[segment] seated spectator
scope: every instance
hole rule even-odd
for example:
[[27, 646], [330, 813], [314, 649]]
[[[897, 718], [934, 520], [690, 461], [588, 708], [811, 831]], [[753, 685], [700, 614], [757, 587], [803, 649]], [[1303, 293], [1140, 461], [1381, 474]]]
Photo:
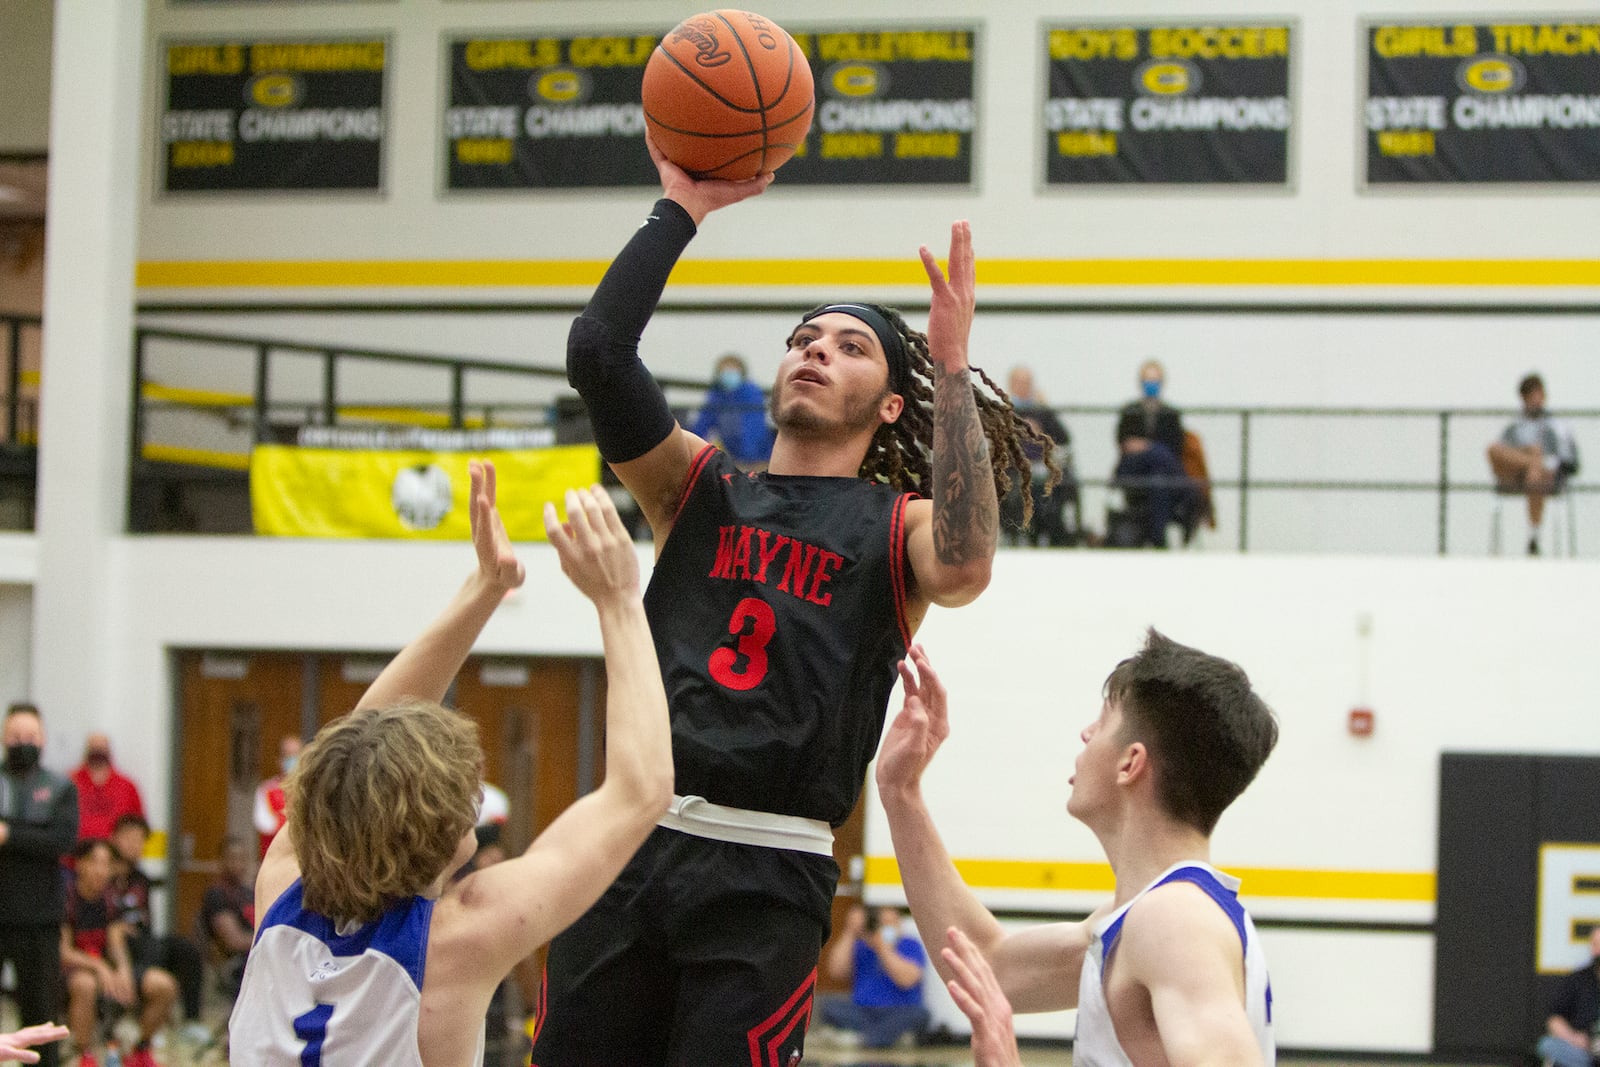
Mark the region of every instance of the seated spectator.
[[1158, 361], [1148, 360], [1139, 370], [1141, 397], [1125, 406], [1120, 413], [1116, 433], [1120, 456], [1113, 475], [1114, 484], [1122, 490], [1127, 509], [1111, 522], [1106, 541], [1116, 547], [1166, 547], [1166, 526], [1177, 521], [1189, 532], [1193, 507], [1193, 486], [1183, 467], [1184, 433], [1180, 412], [1163, 401], [1164, 369]]
[[66, 895], [66, 915], [61, 934], [61, 954], [68, 995], [68, 1025], [80, 1056], [80, 1067], [98, 1067], [94, 1053], [101, 998], [139, 1012], [139, 1040], [122, 1062], [127, 1067], [157, 1067], [149, 1048], [152, 1037], [167, 1023], [179, 990], [172, 975], [157, 967], [135, 967], [129, 950], [127, 925], [114, 918], [109, 893], [112, 868], [112, 847], [104, 838], [81, 841], [73, 852], [76, 863]]
[[1002, 503], [1002, 527], [1010, 542], [1059, 547], [1075, 545], [1080, 537], [1077, 516], [1078, 487], [1071, 466], [1070, 433], [1036, 388], [1032, 371], [1023, 364], [1011, 369], [1006, 388], [1016, 411], [1036, 432], [1048, 436], [1054, 445], [1050, 457], [1056, 469], [1052, 471], [1045, 447], [1035, 442], [1024, 440], [1022, 446], [1030, 462], [1031, 478], [1027, 491], [1032, 494], [1033, 516], [1026, 529], [1023, 525], [1022, 487], [1015, 486]]
[[223, 839], [221, 847], [221, 868], [216, 879], [203, 895], [200, 917], [201, 928], [222, 961], [220, 984], [232, 999], [239, 991], [246, 959], [254, 937], [254, 891], [248, 851], [243, 842], [230, 835]]
[[111, 838], [118, 817], [126, 814], [144, 815], [141, 795], [136, 784], [117, 769], [112, 762], [109, 738], [106, 734], [97, 732], [89, 735], [86, 741], [83, 762], [72, 774], [72, 779], [77, 787], [79, 800], [79, 840]]
[[1563, 977], [1555, 995], [1546, 1025], [1547, 1032], [1538, 1042], [1536, 1054], [1555, 1067], [1590, 1067], [1600, 1060], [1600, 924], [1591, 929], [1589, 942], [1592, 959], [1588, 964]]
[[185, 1019], [192, 1027], [186, 1029], [186, 1036], [198, 1040], [210, 1037], [209, 1031], [192, 1028], [201, 1014], [203, 985], [202, 956], [197, 946], [185, 937], [155, 934], [150, 902], [153, 882], [140, 867], [150, 832], [149, 825], [141, 815], [129, 813], [119, 817], [112, 833], [112, 875], [110, 889], [113, 919], [127, 925], [130, 954], [135, 968], [158, 967], [173, 975], [179, 985]]
[[913, 936], [901, 933], [899, 909], [892, 907], [879, 908], [871, 913], [859, 903], [850, 909], [844, 929], [824, 951], [824, 963], [833, 980], [851, 982], [852, 994], [823, 996], [818, 1003], [820, 1022], [836, 1032], [822, 1035], [839, 1043], [885, 1049], [906, 1038], [915, 1043], [927, 1029], [931, 1015], [924, 1004], [921, 981], [928, 959], [921, 943]]
[[259, 836], [259, 856], [264, 857], [273, 838], [286, 822], [286, 796], [283, 781], [296, 764], [302, 747], [301, 738], [295, 735], [286, 735], [279, 740], [279, 763], [280, 773], [261, 782], [256, 789], [253, 813], [253, 821]]
[[774, 441], [774, 433], [768, 423], [766, 398], [760, 386], [749, 380], [747, 365], [741, 356], [728, 352], [717, 361], [713, 380], [700, 410], [691, 427], [691, 433], [720, 445], [741, 468], [750, 469], [763, 468], [769, 461]]
[[1546, 496], [1560, 492], [1567, 478], [1577, 472], [1579, 466], [1576, 445], [1568, 426], [1549, 416], [1545, 408], [1546, 395], [1541, 376], [1529, 373], [1517, 386], [1523, 407], [1523, 415], [1509, 424], [1499, 440], [1488, 446], [1488, 457], [1498, 490], [1521, 493], [1526, 496], [1529, 525], [1528, 555], [1540, 554], [1540, 534]]

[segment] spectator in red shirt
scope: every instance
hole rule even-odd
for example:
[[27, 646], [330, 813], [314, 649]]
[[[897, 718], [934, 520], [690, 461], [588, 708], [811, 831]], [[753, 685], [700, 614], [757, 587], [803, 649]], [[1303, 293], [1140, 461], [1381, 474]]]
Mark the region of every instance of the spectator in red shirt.
[[254, 802], [253, 821], [259, 836], [259, 856], [263, 859], [273, 838], [286, 822], [286, 795], [283, 781], [293, 769], [298, 759], [302, 744], [301, 738], [294, 735], [286, 735], [280, 740], [279, 751], [280, 774], [262, 781], [257, 788]]
[[109, 737], [103, 733], [91, 733], [85, 743], [84, 761], [71, 775], [79, 794], [79, 840], [111, 839], [118, 818], [125, 814], [145, 815], [141, 795], [135, 783], [117, 770], [112, 764]]

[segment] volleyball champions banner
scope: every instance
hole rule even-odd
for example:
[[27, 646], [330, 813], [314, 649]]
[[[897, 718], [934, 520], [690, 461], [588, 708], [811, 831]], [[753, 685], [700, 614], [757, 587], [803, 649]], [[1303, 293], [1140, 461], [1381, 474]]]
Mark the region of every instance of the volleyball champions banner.
[[812, 67], [818, 98], [812, 126], [800, 150], [783, 168], [779, 181], [784, 184], [885, 184], [889, 185], [970, 184], [973, 179], [973, 147], [976, 131], [975, 68], [978, 32], [975, 28], [870, 29], [842, 28], [792, 34]]
[[1291, 26], [1281, 24], [1129, 25], [1100, 24], [1046, 27], [1043, 38], [1048, 73], [1043, 117], [1045, 185], [1100, 184], [1285, 184], [1289, 176], [1289, 140], [1294, 116], [1290, 96]]
[[[451, 83], [442, 125], [445, 185], [448, 191], [657, 185], [659, 180], [644, 144], [645, 128], [641, 96], [644, 69], [659, 40], [659, 35], [461, 37], [448, 42]], [[810, 134], [780, 174], [784, 184], [969, 184], [972, 178], [976, 30], [886, 30], [839, 29], [792, 34], [812, 68], [819, 98]]]
[[164, 192], [276, 190], [381, 190], [387, 47], [385, 39], [318, 40], [178, 42], [165, 44], [166, 96], [160, 123]]
[[1366, 179], [1371, 184], [1532, 182], [1541, 183], [1600, 181], [1600, 21], [1507, 21], [1484, 24], [1370, 24], [1365, 27], [1368, 68], [1364, 120], [1367, 152]]
[[[460, 540], [470, 538], [469, 459], [490, 460], [497, 468], [498, 508], [510, 538], [517, 541], [544, 541], [543, 508], [547, 501], [561, 502], [567, 489], [595, 484], [600, 478], [600, 457], [593, 445], [503, 449], [437, 450], [432, 449], [309, 447], [294, 445], [260, 445], [251, 453], [250, 486], [254, 526], [258, 534], [290, 537]], [[421, 438], [460, 436], [422, 433]]]

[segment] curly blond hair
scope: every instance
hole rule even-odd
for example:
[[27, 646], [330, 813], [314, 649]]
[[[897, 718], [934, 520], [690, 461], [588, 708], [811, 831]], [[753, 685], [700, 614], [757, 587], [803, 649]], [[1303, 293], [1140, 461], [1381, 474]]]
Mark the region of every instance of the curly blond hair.
[[305, 749], [287, 782], [288, 822], [301, 872], [305, 906], [340, 921], [367, 922], [377, 918], [389, 904], [419, 894], [437, 879], [476, 820], [483, 758], [475, 722], [434, 702], [415, 700], [385, 708], [358, 710], [325, 726]]

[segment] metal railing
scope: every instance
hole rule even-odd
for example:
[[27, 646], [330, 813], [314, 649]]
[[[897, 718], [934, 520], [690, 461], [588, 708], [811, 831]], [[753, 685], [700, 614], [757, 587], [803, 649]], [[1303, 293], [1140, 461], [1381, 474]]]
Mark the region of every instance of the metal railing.
[[[255, 443], [286, 440], [305, 426], [425, 425], [448, 429], [553, 426], [569, 440], [587, 439], [587, 421], [559, 363], [537, 365], [144, 327], [134, 333], [131, 469], [221, 466], [242, 472]], [[1295, 507], [1308, 510], [1318, 495], [1376, 494], [1389, 499], [1427, 497], [1431, 516], [1424, 520], [1415, 506], [1404, 520], [1413, 534], [1421, 521], [1432, 525], [1431, 549], [1442, 555], [1451, 552], [1453, 511], [1465, 494], [1487, 496], [1496, 492], [1482, 451], [1516, 412], [1508, 408], [1443, 408], [1195, 406], [1181, 409], [1186, 424], [1206, 445], [1211, 493], [1226, 538], [1239, 552], [1252, 549], [1252, 516], [1278, 494], [1297, 493]], [[1121, 406], [1068, 404], [1052, 407], [1072, 431], [1078, 485], [1092, 491], [1115, 489], [1115, 424]], [[704, 381], [667, 378], [659, 380], [680, 412], [692, 408], [704, 396]], [[1575, 426], [1600, 421], [1600, 409], [1558, 413]], [[1571, 480], [1566, 493], [1592, 495], [1600, 485]], [[1409, 542], [1406, 551], [1420, 551], [1427, 542]]]

